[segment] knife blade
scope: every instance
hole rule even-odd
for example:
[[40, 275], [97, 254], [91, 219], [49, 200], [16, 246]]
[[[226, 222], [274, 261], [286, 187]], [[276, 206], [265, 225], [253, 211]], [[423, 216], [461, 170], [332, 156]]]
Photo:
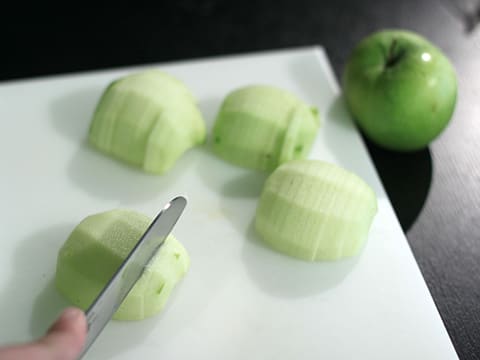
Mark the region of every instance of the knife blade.
[[109, 321], [142, 274], [146, 266], [160, 248], [178, 220], [187, 204], [187, 200], [183, 196], [178, 196], [165, 205], [153, 221], [126, 258], [103, 289], [85, 312], [87, 318], [88, 330], [86, 341], [82, 352], [79, 358], [82, 358]]

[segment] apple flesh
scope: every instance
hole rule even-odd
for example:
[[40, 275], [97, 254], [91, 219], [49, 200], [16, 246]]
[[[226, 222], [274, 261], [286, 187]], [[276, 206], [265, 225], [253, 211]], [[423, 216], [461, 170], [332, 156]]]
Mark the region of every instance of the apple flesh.
[[348, 60], [343, 75], [343, 88], [348, 108], [361, 129], [368, 138], [382, 147], [399, 151], [414, 151], [425, 147], [442, 132], [447, 125], [454, 110], [457, 94], [457, 83], [455, 71], [446, 56], [436, 47], [424, 38], [414, 33], [402, 30], [385, 30], [373, 34], [362, 40], [353, 51]]
[[[83, 309], [88, 308], [136, 244], [151, 222], [149, 216], [130, 210], [120, 208], [88, 216], [77, 225], [61, 248], [58, 255], [55, 279], [55, 285], [59, 292], [74, 305]], [[187, 251], [173, 235], [169, 235], [165, 242], [145, 269], [141, 277], [137, 282], [114, 315], [114, 319], [121, 320], [140, 320], [154, 315], [163, 309], [176, 284], [180, 281], [188, 270], [190, 261]]]
[[279, 166], [267, 179], [258, 203], [255, 219], [255, 229], [265, 243], [274, 249], [287, 255], [308, 261], [331, 261], [354, 256], [360, 252], [367, 240], [370, 228], [378, 208], [376, 195], [373, 189], [362, 179], [353, 173], [337, 165], [318, 160], [293, 160]]
[[154, 69], [128, 75], [112, 82], [102, 94], [91, 121], [88, 138], [90, 144], [97, 149], [113, 157], [140, 168], [149, 173], [158, 174], [163, 174], [172, 168], [178, 159], [188, 150], [204, 142], [206, 137], [205, 124], [195, 99], [185, 84], [167, 73]]
[[288, 91], [271, 85], [249, 85], [234, 90], [228, 94], [222, 103], [213, 128], [213, 150], [218, 156], [231, 163], [247, 168], [263, 171], [272, 171], [281, 164], [294, 159], [302, 159], [307, 157], [317, 134], [320, 124], [318, 109], [307, 104]]

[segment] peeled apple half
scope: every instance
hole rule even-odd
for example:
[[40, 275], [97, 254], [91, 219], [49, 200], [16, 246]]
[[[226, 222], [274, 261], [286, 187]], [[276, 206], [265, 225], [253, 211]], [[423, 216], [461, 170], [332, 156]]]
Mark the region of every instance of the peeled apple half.
[[[58, 253], [55, 283], [58, 290], [64, 296], [74, 305], [83, 309], [87, 309], [138, 241], [151, 222], [148, 216], [129, 210], [117, 209], [86, 217], [73, 231]], [[170, 235], [152, 260], [115, 314], [113, 319], [124, 320], [140, 320], [151, 316], [161, 311], [175, 286], [182, 278], [189, 268], [189, 257], [184, 247], [174, 236]]]
[[128, 163], [139, 167], [147, 172], [161, 174], [169, 170], [180, 156], [187, 150], [205, 141], [206, 133], [204, 121], [193, 96], [182, 82], [167, 74], [157, 70], [149, 70], [144, 72], [130, 75], [111, 83], [103, 94], [98, 104], [92, 119], [89, 132], [89, 142], [98, 149]]
[[295, 160], [282, 165], [271, 174], [265, 184], [256, 210], [255, 228], [263, 240], [273, 248], [288, 255], [310, 261], [323, 260], [334, 260], [353, 256], [359, 253], [367, 239], [370, 227], [377, 210], [377, 200], [374, 191], [358, 176], [336, 165], [317, 160]]
[[317, 109], [306, 104], [291, 93], [276, 87], [264, 85], [251, 85], [236, 90], [230, 93], [223, 102], [216, 118], [213, 130], [213, 149], [215, 153], [224, 159], [236, 165], [259, 170], [272, 171], [279, 165], [293, 159], [303, 159], [308, 155], [318, 130], [320, 123]]

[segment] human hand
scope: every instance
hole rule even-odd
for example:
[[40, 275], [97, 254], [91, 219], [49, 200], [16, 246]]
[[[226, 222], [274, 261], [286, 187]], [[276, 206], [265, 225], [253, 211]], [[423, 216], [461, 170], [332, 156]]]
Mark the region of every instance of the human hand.
[[37, 360], [75, 360], [81, 353], [85, 341], [87, 330], [86, 318], [84, 314], [80, 309], [74, 308], [67, 308], [50, 328], [46, 335], [34, 342], [4, 347], [0, 347], [0, 360], [22, 360], [26, 359]]

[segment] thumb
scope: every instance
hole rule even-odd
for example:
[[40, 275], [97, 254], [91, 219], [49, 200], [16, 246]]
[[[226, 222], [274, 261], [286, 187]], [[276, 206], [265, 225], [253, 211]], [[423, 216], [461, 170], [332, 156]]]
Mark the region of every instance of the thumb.
[[82, 310], [75, 308], [67, 308], [58, 319], [51, 327], [46, 335], [38, 341], [39, 343], [47, 348], [51, 355], [51, 359], [76, 359], [82, 350], [86, 338], [87, 326], [86, 318]]
[[74, 308], [67, 308], [49, 330], [45, 336], [38, 340], [29, 344], [12, 346], [0, 349], [0, 360], [7, 360], [30, 359], [39, 360], [75, 360], [82, 351], [86, 336], [87, 328], [86, 318], [84, 314], [80, 309]]

